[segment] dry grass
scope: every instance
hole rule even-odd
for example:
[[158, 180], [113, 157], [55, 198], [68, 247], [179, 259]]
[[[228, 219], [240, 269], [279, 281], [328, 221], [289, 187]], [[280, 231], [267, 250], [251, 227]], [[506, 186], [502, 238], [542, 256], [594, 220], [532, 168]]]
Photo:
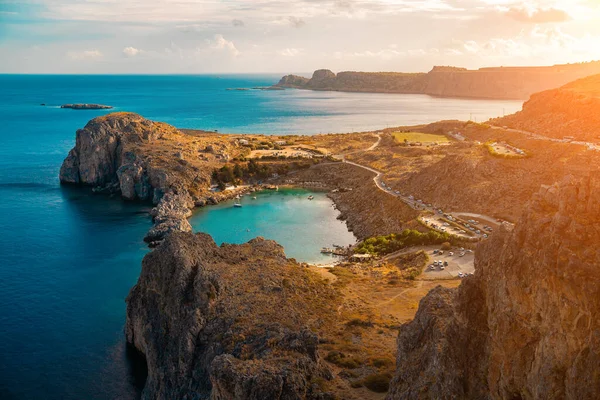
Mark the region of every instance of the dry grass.
[[418, 142], [423, 143], [447, 143], [451, 141], [447, 136], [443, 135], [431, 134], [427, 133], [415, 132], [394, 132], [393, 135], [396, 141], [402, 143], [406, 141], [410, 143]]

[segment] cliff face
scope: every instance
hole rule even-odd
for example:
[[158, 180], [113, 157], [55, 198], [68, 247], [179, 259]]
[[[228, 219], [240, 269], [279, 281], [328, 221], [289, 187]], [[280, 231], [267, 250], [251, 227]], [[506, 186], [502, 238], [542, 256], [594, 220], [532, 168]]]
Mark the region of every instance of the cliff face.
[[67, 184], [76, 184], [92, 186], [95, 193], [117, 193], [127, 200], [152, 201], [156, 206], [151, 213], [155, 223], [144, 239], [150, 243], [160, 241], [169, 233], [175, 231], [191, 231], [191, 227], [187, 220], [193, 207], [216, 202], [237, 195], [236, 191], [215, 194], [209, 191], [212, 169], [221, 167], [230, 154], [235, 152], [233, 141], [230, 137], [211, 134], [207, 135], [184, 134], [168, 124], [151, 121], [132, 113], [114, 113], [92, 119], [83, 129], [77, 130], [75, 147], [70, 151], [60, 170], [60, 182]]
[[139, 199], [143, 200], [154, 199], [156, 203], [162, 197], [158, 191], [164, 190], [169, 183], [168, 175], [165, 170], [151, 168], [143, 155], [138, 152], [134, 151], [134, 147], [143, 143], [155, 143], [167, 135], [181, 135], [176, 129], [168, 125], [147, 120], [136, 114], [128, 113], [117, 113], [93, 119], [84, 128], [77, 131], [75, 147], [70, 151], [60, 170], [60, 179], [62, 183], [82, 184], [97, 187], [101, 189], [118, 189], [124, 198], [130, 200]]
[[415, 319], [401, 328], [398, 340], [397, 372], [387, 399], [433, 398], [442, 399], [479, 398], [504, 399], [600, 399], [600, 287], [600, 250], [600, 180], [597, 174], [590, 177], [566, 179], [558, 185], [544, 186], [534, 197], [514, 230], [503, 229], [478, 248], [475, 276], [467, 278], [457, 290], [436, 289], [422, 300]]
[[371, 73], [363, 72], [341, 72], [336, 75], [331, 70], [317, 70], [310, 80], [291, 75], [283, 78], [277, 86], [318, 90], [420, 94], [447, 97], [481, 98], [504, 99], [526, 99], [533, 93], [558, 87], [574, 80], [600, 73], [600, 62], [578, 64], [559, 65], [548, 67], [530, 67], [484, 68], [477, 70], [467, 70], [463, 68], [445, 67], [435, 67], [428, 73], [406, 73], [384, 72]]
[[[308, 320], [315, 324], [331, 312], [327, 306], [330, 294], [323, 283], [313, 282], [310, 274], [292, 261], [286, 259], [282, 247], [274, 242], [258, 238], [246, 244], [218, 247], [208, 235], [200, 234], [176, 233], [169, 236], [162, 245], [145, 257], [140, 278], [127, 299], [126, 339], [145, 356], [148, 364], [148, 378], [143, 393], [143, 399], [280, 399], [328, 399], [312, 382], [319, 379], [331, 379], [330, 372], [322, 364], [317, 353], [318, 338], [306, 325]], [[319, 318], [313, 311], [320, 310]]]
[[532, 95], [528, 101], [524, 103], [523, 110], [515, 114], [502, 118], [491, 120], [495, 124], [508, 126], [514, 128], [533, 132], [547, 136], [561, 139], [566, 136], [571, 136], [578, 140], [596, 142], [600, 141], [600, 75], [596, 75], [570, 83], [560, 88], [546, 91]]

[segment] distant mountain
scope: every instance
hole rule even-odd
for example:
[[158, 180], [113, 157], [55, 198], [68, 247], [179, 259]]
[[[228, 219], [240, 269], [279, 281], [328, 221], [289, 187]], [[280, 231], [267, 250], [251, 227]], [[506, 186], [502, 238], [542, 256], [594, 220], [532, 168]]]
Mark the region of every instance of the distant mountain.
[[349, 71], [336, 74], [329, 70], [324, 69], [315, 71], [311, 79], [295, 75], [288, 75], [282, 78], [276, 87], [331, 91], [424, 94], [435, 96], [448, 97], [501, 99], [526, 99], [533, 93], [558, 87], [574, 80], [600, 73], [600, 61], [586, 63], [559, 65], [544, 67], [505, 67], [483, 68], [475, 70], [453, 67], [436, 66], [429, 73], [367, 72], [357, 72]]
[[600, 74], [575, 81], [557, 89], [549, 90], [534, 94], [528, 101], [524, 103], [523, 110], [515, 114], [492, 120], [493, 124], [532, 132], [546, 136], [557, 138], [571, 137], [576, 140], [591, 142], [600, 142]]

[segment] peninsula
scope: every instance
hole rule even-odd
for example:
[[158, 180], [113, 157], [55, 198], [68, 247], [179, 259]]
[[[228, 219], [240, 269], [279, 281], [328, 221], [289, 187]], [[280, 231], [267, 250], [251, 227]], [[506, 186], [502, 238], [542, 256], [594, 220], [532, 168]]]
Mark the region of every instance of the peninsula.
[[[458, 398], [507, 399], [595, 399], [600, 397], [600, 347], [599, 234], [600, 152], [593, 146], [503, 126], [460, 121], [441, 121], [432, 124], [350, 134], [303, 136], [224, 135], [210, 132], [183, 130], [130, 113], [115, 113], [93, 119], [77, 132], [76, 143], [60, 169], [61, 183], [88, 185], [96, 192], [120, 194], [125, 200], [153, 202], [154, 226], [145, 238], [156, 247], [144, 259], [139, 279], [127, 298], [126, 340], [148, 363], [148, 378], [142, 395], [144, 399], [199, 398], [257, 400], [265, 398], [379, 400]], [[327, 270], [288, 259], [282, 246], [259, 237], [245, 244], [217, 246], [207, 234], [193, 234], [187, 220], [193, 207], [205, 207], [248, 190], [267, 190], [280, 184], [325, 190], [360, 241], [342, 262]], [[573, 112], [557, 114], [555, 122], [565, 127], [576, 123], [581, 112], [599, 111], [594, 103], [574, 97], [562, 98]], [[580, 82], [564, 88], [594, 99], [600, 90]], [[556, 106], [546, 101], [527, 111], [532, 117]]]
[[600, 73], [600, 61], [583, 63], [559, 65], [544, 67], [495, 67], [470, 70], [455, 67], [437, 66], [427, 73], [373, 72], [361, 72], [347, 71], [336, 74], [326, 69], [316, 70], [310, 79], [295, 75], [284, 76], [274, 87], [305, 89], [327, 91], [418, 94], [445, 97], [493, 99], [513, 99], [524, 100], [534, 93], [558, 87], [575, 80]]

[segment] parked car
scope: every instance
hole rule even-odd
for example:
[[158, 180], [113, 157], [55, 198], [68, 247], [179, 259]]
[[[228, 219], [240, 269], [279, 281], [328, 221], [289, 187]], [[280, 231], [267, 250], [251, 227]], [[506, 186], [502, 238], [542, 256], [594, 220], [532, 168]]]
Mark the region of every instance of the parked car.
[[459, 255], [460, 257], [464, 257], [465, 256], [465, 252], [461, 252]]
[[453, 252], [449, 252], [448, 254], [449, 256], [453, 256], [455, 254]]

